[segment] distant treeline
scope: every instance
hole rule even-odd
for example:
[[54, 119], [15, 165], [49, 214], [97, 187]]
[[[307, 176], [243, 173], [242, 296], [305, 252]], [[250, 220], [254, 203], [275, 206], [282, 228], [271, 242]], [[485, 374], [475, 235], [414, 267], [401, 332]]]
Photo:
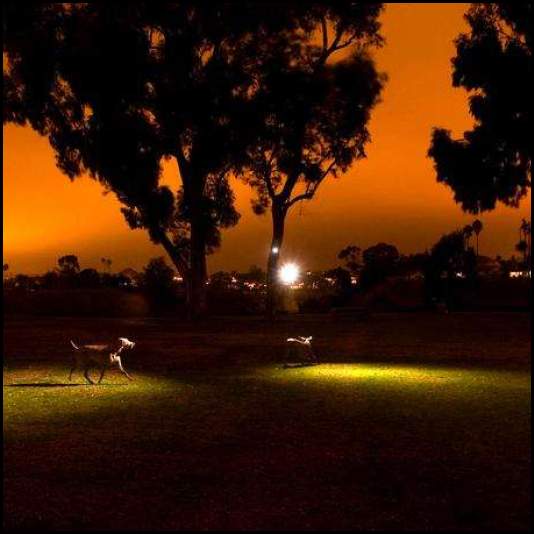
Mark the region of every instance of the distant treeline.
[[[428, 252], [402, 256], [393, 244], [380, 243], [363, 250], [355, 245], [346, 246], [338, 255], [341, 265], [322, 271], [305, 271], [297, 281], [280, 293], [279, 309], [287, 311], [289, 298], [292, 310], [303, 312], [328, 312], [334, 308], [351, 307], [399, 311], [403, 310], [524, 309], [530, 306], [530, 272], [523, 261], [513, 257], [507, 260], [477, 255], [470, 243], [470, 232], [465, 228], [443, 236]], [[183, 280], [162, 257], [151, 259], [140, 273], [130, 268], [117, 273], [110, 273], [111, 260], [103, 258], [102, 263], [109, 272], [100, 272], [92, 268], [81, 269], [76, 255], [66, 255], [58, 259], [58, 268], [39, 276], [18, 275], [4, 278], [4, 305], [7, 314], [126, 316], [185, 314], [187, 294]], [[208, 310], [213, 314], [260, 314], [265, 312], [266, 272], [254, 265], [246, 273], [218, 271], [207, 279]], [[4, 274], [10, 270], [4, 264]]]

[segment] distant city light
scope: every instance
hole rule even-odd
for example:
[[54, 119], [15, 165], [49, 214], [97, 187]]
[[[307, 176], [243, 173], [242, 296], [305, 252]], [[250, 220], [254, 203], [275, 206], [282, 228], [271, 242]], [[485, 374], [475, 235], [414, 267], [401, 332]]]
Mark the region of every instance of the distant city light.
[[530, 278], [531, 276], [531, 271], [511, 271], [510, 273], [509, 271], [509, 276], [512, 278]]
[[299, 277], [300, 271], [299, 267], [294, 263], [286, 263], [280, 268], [279, 275], [281, 281], [285, 284], [290, 285], [295, 283]]

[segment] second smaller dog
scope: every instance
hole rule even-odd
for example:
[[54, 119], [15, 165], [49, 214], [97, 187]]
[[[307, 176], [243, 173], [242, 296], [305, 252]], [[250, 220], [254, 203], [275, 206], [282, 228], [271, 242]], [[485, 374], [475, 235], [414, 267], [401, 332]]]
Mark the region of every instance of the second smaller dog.
[[84, 370], [84, 376], [90, 384], [95, 384], [88, 375], [88, 371], [91, 366], [96, 366], [100, 368], [101, 372], [98, 382], [99, 385], [108, 367], [116, 366], [129, 380], [134, 380], [125, 370], [122, 365], [121, 354], [125, 349], [134, 349], [135, 343], [125, 338], [118, 338], [119, 343], [116, 347], [111, 344], [77, 345], [71, 340], [70, 342], [74, 349], [72, 365], [69, 376], [69, 381], [71, 381], [73, 372], [77, 367]]
[[313, 349], [312, 345], [312, 341], [313, 337], [311, 336], [306, 337], [302, 336], [299, 336], [295, 338], [287, 338], [286, 342], [291, 343], [295, 343], [301, 347], [301, 356], [304, 356], [304, 360], [298, 363], [294, 364], [287, 363], [283, 366], [284, 368], [305, 366], [312, 365], [316, 365], [319, 363], [316, 355]]

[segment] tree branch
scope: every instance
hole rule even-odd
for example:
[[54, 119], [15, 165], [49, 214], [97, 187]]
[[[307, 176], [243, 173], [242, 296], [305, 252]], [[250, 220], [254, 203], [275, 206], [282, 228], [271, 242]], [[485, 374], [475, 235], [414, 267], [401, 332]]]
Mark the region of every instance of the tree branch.
[[357, 32], [355, 32], [349, 37], [348, 37], [346, 41], [340, 44], [338, 44], [333, 48], [332, 52], [334, 52], [342, 49], [345, 48], [351, 44], [357, 36]]
[[180, 143], [178, 143], [175, 153], [183, 184], [184, 182], [189, 180], [190, 164], [186, 158]]
[[328, 34], [327, 23], [325, 17], [323, 16], [321, 20], [322, 32], [323, 52], [323, 54], [326, 54], [328, 49]]
[[289, 208], [298, 202], [304, 200], [311, 200], [314, 196], [319, 187], [322, 182], [331, 171], [334, 166], [336, 162], [335, 163], [335, 159], [328, 167], [317, 181], [310, 183], [305, 193], [298, 195], [292, 199], [287, 202], [287, 208]]
[[268, 168], [264, 174], [264, 181], [266, 185], [269, 196], [273, 199], [276, 197], [276, 192], [275, 192], [271, 177], [272, 175], [272, 163], [274, 159], [276, 151], [276, 148], [274, 148], [267, 164]]
[[189, 268], [185, 259], [182, 254], [178, 251], [176, 246], [172, 242], [169, 238], [166, 233], [161, 227], [156, 230], [156, 234], [161, 244], [166, 251], [169, 255], [184, 278], [188, 275]]

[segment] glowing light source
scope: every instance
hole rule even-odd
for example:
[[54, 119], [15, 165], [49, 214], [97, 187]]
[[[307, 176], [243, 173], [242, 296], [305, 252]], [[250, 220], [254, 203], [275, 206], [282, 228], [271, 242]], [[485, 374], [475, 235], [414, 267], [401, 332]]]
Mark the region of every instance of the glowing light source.
[[281, 282], [288, 285], [294, 284], [297, 280], [300, 274], [300, 270], [298, 266], [294, 263], [286, 263], [280, 268], [279, 275]]
[[530, 278], [531, 276], [531, 271], [512, 271], [510, 272], [509, 273], [509, 277], [514, 278]]
[[279, 250], [279, 247], [275, 246], [272, 249], [272, 253], [274, 254], [278, 254]]

